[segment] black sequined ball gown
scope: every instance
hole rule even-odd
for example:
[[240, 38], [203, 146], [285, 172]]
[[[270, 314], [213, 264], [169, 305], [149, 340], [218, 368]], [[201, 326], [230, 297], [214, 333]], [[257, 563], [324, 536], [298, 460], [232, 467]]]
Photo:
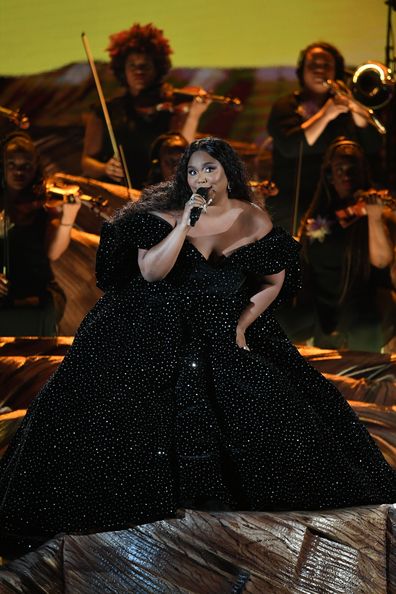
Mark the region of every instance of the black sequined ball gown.
[[60, 532], [107, 531], [172, 516], [178, 506], [255, 510], [325, 508], [396, 501], [396, 477], [371, 438], [339, 391], [301, 357], [272, 316], [273, 305], [248, 328], [247, 337], [251, 352], [238, 348], [235, 342], [236, 322], [253, 294], [258, 291], [261, 276], [286, 269], [286, 278], [278, 301], [293, 294], [299, 281], [298, 244], [283, 230], [274, 228], [264, 238], [239, 248], [227, 256], [208, 261], [187, 240], [171, 273], [163, 281], [148, 283], [141, 277], [137, 264], [137, 247], [148, 249], [163, 239], [172, 230], [169, 223], [155, 215], [127, 210], [113, 222], [104, 224], [97, 260], [98, 285], [106, 292], [83, 322], [64, 361], [33, 402], [2, 463], [0, 482], [0, 522], [3, 548], [41, 542]]

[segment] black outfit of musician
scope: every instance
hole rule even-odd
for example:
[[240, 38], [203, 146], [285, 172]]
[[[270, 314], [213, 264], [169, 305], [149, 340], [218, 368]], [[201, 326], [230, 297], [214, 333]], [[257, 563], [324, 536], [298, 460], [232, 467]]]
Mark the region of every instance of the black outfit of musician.
[[[307, 336], [314, 336], [314, 345], [325, 348], [342, 348], [378, 352], [394, 336], [396, 328], [396, 308], [392, 296], [392, 286], [389, 267], [380, 269], [371, 265], [368, 279], [358, 276], [343, 296], [343, 287], [344, 269], [347, 264], [346, 250], [352, 234], [360, 232], [360, 236], [368, 237], [368, 226], [367, 217], [362, 218], [346, 228], [342, 228], [333, 215], [330, 234], [326, 236], [323, 242], [306, 240], [306, 274], [313, 303], [309, 308], [313, 315], [313, 325]], [[291, 315], [298, 316], [298, 309]]]
[[274, 222], [291, 231], [296, 184], [300, 151], [302, 151], [298, 217], [298, 225], [312, 200], [320, 175], [320, 170], [324, 153], [333, 140], [341, 136], [359, 143], [365, 152], [374, 170], [378, 169], [376, 158], [381, 147], [381, 136], [373, 126], [369, 125], [365, 128], [361, 128], [355, 125], [352, 117], [349, 113], [341, 114], [336, 118], [328, 123], [323, 132], [312, 146], [308, 144], [301, 126], [305, 120], [302, 113], [303, 94], [297, 91], [286, 96], [279, 98], [274, 104], [269, 115], [268, 130], [273, 139], [273, 163], [272, 178], [279, 188], [279, 193], [275, 198], [268, 197], [266, 203]]
[[[46, 233], [49, 222], [49, 214], [42, 208], [37, 208], [25, 222], [16, 222], [10, 225], [8, 232], [8, 250], [9, 256], [7, 277], [9, 281], [9, 294], [0, 300], [0, 336], [57, 336], [57, 326], [64, 312], [66, 301], [66, 297], [63, 291], [56, 281], [46, 251]], [[3, 264], [5, 259], [4, 246], [4, 238], [0, 237], [0, 257]], [[30, 305], [32, 297], [36, 304]]]
[[341, 394], [302, 358], [272, 317], [272, 307], [258, 318], [246, 333], [251, 352], [239, 348], [235, 341], [236, 323], [263, 275], [288, 271], [279, 300], [292, 295], [299, 283], [298, 244], [278, 227], [259, 240], [241, 247], [226, 257], [206, 259], [187, 239], [173, 269], [163, 281], [148, 283], [140, 275], [136, 257], [137, 247], [148, 249], [162, 240], [171, 230], [171, 224], [149, 213], [133, 214], [129, 209], [115, 222], [104, 224], [97, 262], [98, 283], [106, 292], [80, 326], [74, 342], [63, 363], [35, 399], [2, 464], [0, 483], [0, 518], [4, 549], [26, 537], [36, 543], [58, 532], [111, 530], [172, 516], [178, 506], [255, 510], [312, 509], [396, 501], [396, 476]]
[[[160, 87], [156, 86], [141, 93], [135, 98], [128, 93], [115, 98], [108, 103], [108, 109], [117, 142], [123, 148], [133, 188], [142, 189], [147, 179], [151, 164], [150, 158], [151, 146], [158, 136], [170, 130], [172, 122], [172, 114], [168, 111], [156, 111], [155, 106], [163, 101], [160, 91]], [[103, 120], [104, 129], [102, 150], [93, 157], [105, 163], [112, 157], [114, 153], [101, 110], [95, 110], [96, 115]], [[138, 113], [136, 106], [152, 108], [151, 112], [146, 114]]]

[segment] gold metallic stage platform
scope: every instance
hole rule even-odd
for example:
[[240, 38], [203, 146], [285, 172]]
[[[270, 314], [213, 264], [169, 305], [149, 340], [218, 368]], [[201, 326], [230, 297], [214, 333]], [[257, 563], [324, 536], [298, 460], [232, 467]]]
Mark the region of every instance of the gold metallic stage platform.
[[58, 536], [38, 550], [10, 563], [0, 570], [0, 590], [2, 594], [20, 593], [81, 594], [249, 594], [391, 594], [396, 592], [395, 542], [396, 512], [394, 506], [382, 505], [321, 512], [290, 512], [278, 513], [248, 512], [208, 513], [187, 510], [182, 518], [166, 520], [128, 530], [82, 536]]

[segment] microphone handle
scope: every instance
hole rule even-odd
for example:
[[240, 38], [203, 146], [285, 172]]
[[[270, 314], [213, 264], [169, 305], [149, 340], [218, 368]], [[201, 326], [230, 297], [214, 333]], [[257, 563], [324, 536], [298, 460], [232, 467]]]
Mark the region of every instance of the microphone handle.
[[198, 220], [202, 212], [202, 208], [200, 207], [194, 207], [191, 209], [190, 216], [190, 226], [193, 227], [194, 227]]
[[[203, 207], [193, 207], [190, 213], [190, 226], [193, 227], [197, 222], [203, 210]], [[210, 188], [206, 187], [199, 187], [196, 192], [198, 194], [204, 198], [206, 200], [207, 200]]]

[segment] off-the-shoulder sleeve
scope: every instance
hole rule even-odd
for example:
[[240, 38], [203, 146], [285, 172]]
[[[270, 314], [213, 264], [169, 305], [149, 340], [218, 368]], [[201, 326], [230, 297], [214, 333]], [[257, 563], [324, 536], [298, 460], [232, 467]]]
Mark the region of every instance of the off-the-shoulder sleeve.
[[105, 222], [102, 227], [101, 236], [96, 259], [96, 272], [97, 286], [104, 291], [121, 288], [127, 284], [139, 271], [137, 260], [137, 248], [149, 249], [158, 243], [170, 232], [171, 228], [165, 221], [148, 213], [139, 213], [127, 212], [110, 222]]
[[259, 279], [263, 276], [275, 274], [285, 270], [285, 278], [279, 295], [271, 306], [272, 309], [293, 296], [301, 287], [301, 272], [300, 253], [301, 245], [292, 236], [280, 227], [274, 227], [266, 236], [252, 244], [250, 244], [246, 250], [241, 250], [235, 254], [239, 258], [240, 264], [246, 271], [254, 275]]

